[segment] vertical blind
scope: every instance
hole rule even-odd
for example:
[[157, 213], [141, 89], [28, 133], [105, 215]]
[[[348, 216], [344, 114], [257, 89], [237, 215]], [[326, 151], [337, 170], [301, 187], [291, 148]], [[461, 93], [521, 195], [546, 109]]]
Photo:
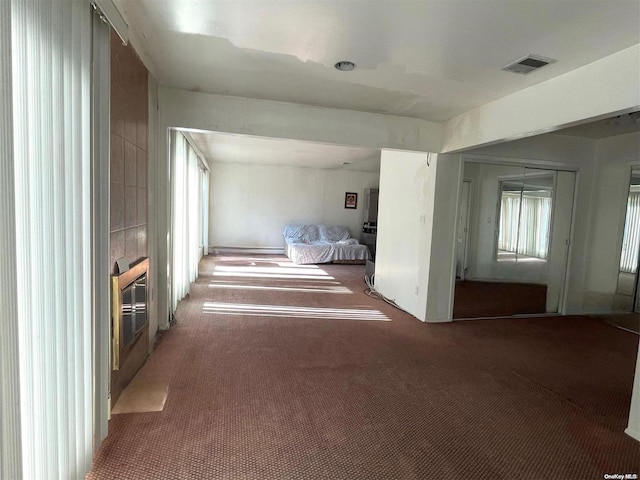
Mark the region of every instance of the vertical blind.
[[620, 271], [628, 273], [635, 273], [637, 269], [638, 259], [640, 251], [640, 192], [631, 192], [628, 197], [626, 218], [624, 231], [620, 264]]
[[18, 325], [17, 318], [18, 306], [16, 284], [15, 248], [15, 218], [12, 110], [11, 42], [11, 2], [0, 1], [0, 63], [3, 67], [0, 71], [0, 287], [0, 327], [1, 331], [0, 338], [0, 478], [21, 478], [21, 442], [19, 414], [20, 410], [18, 350]]
[[208, 255], [209, 242], [208, 238], [209, 212], [209, 173], [205, 168], [202, 171], [202, 236], [203, 255]]
[[202, 171], [197, 154], [185, 137], [180, 131], [172, 130], [171, 139], [172, 230], [172, 247], [171, 300], [172, 312], [175, 312], [179, 301], [189, 293], [190, 283], [196, 280], [198, 272], [198, 265], [201, 255], [203, 190]]
[[502, 192], [498, 248], [501, 250], [543, 259], [547, 258], [548, 252], [549, 233], [551, 214], [551, 198], [542, 196], [531, 196], [524, 193]]
[[[20, 404], [10, 406], [19, 419], [3, 416], [3, 420], [19, 422], [22, 477], [27, 478], [81, 478], [90, 469], [92, 453], [92, 415], [90, 183], [91, 137], [91, 11], [89, 1], [42, 1], [8, 0], [1, 2], [0, 28], [3, 45], [7, 32], [11, 32], [11, 60], [9, 64], [2, 44], [2, 119], [7, 122], [6, 113], [12, 109], [11, 128], [2, 125], [3, 178], [8, 154], [12, 157], [13, 202], [3, 200], [3, 236], [11, 232], [15, 255], [3, 258], [2, 275], [14, 267], [16, 311], [9, 320], [18, 330]], [[11, 75], [11, 97], [6, 96], [6, 75]], [[13, 218], [4, 218], [8, 209], [13, 209]], [[13, 152], [6, 137], [9, 133], [13, 139]], [[3, 410], [6, 398], [3, 385]], [[13, 367], [5, 365], [3, 360], [2, 370]], [[8, 288], [3, 275], [3, 289]]]

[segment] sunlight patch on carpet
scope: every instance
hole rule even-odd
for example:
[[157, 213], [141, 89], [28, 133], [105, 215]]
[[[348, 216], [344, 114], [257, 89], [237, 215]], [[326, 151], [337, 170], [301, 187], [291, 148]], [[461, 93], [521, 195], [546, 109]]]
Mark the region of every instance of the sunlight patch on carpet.
[[267, 317], [308, 318], [339, 320], [380, 321], [390, 321], [392, 320], [379, 310], [369, 309], [331, 308], [274, 305], [263, 305], [237, 304], [210, 302], [204, 302], [203, 309], [203, 313], [210, 314]]
[[307, 286], [264, 286], [235, 284], [217, 284], [211, 283], [208, 288], [227, 289], [239, 289], [252, 290], [269, 291], [292, 292], [330, 293], [337, 294], [354, 294], [351, 290], [345, 287], [339, 286], [322, 285], [318, 286], [311, 285]]

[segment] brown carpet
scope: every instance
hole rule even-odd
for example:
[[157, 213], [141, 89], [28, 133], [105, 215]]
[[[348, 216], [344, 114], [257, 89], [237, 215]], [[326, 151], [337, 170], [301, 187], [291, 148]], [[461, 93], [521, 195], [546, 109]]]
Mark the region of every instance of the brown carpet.
[[474, 281], [456, 281], [454, 303], [453, 318], [503, 317], [526, 314], [530, 315], [546, 313], [546, 301], [547, 289], [546, 285], [526, 283], [517, 283]]
[[212, 257], [201, 262], [201, 275], [188, 300], [179, 305], [178, 324], [165, 334], [154, 355], [171, 377], [168, 397], [163, 412], [113, 415], [109, 436], [98, 452], [89, 479], [493, 479], [602, 479], [605, 473], [627, 473], [640, 471], [640, 445], [623, 433], [628, 416], [638, 336], [589, 318], [567, 317], [473, 321], [428, 325], [363, 294], [363, 265], [292, 266], [284, 257]]
[[614, 326], [628, 330], [636, 333], [640, 333], [640, 314], [638, 313], [631, 312], [629, 313], [604, 316], [603, 319], [604, 321]]

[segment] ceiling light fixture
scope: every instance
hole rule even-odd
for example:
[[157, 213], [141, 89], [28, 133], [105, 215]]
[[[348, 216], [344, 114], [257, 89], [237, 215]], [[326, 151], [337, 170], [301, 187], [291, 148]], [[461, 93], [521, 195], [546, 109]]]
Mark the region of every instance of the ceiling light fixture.
[[350, 61], [338, 61], [334, 66], [337, 70], [342, 71], [349, 71], [354, 70], [356, 64]]

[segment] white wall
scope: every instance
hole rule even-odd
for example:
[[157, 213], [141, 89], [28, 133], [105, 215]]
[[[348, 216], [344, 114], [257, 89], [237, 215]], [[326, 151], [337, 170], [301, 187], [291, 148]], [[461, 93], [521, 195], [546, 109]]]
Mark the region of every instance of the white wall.
[[429, 272], [431, 236], [433, 217], [433, 200], [435, 191], [436, 159], [434, 154], [428, 166], [426, 153], [395, 152], [383, 150], [381, 156], [379, 203], [375, 274], [375, 286], [382, 294], [396, 302], [399, 306], [424, 322], [426, 315], [427, 284]]
[[[209, 233], [210, 245], [216, 247], [283, 248], [282, 228], [286, 224], [334, 224], [348, 226], [353, 237], [359, 239], [363, 221], [364, 188], [378, 188], [379, 173], [250, 164], [217, 162], [211, 164], [210, 199], [210, 224]], [[344, 209], [345, 192], [358, 192], [358, 209]]]
[[422, 321], [431, 322], [451, 322], [455, 276], [455, 229], [461, 173], [461, 162], [459, 156], [389, 151], [383, 150], [381, 160], [377, 247], [375, 271], [375, 286], [378, 291], [395, 302], [402, 308]]

